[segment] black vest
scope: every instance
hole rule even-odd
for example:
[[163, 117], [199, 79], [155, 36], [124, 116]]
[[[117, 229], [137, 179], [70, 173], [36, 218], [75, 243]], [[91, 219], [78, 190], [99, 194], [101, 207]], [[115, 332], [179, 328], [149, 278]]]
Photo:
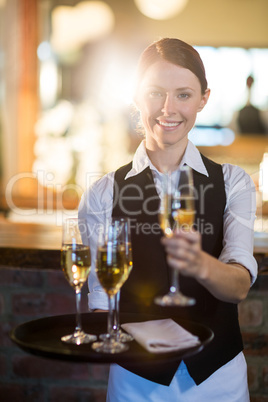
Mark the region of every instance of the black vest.
[[[148, 167], [139, 174], [125, 180], [125, 176], [132, 167], [131, 163], [122, 167], [115, 172], [114, 185], [114, 199], [113, 216], [128, 216], [131, 220], [131, 234], [133, 250], [133, 269], [128, 280], [121, 289], [120, 308], [122, 312], [132, 312], [158, 314], [169, 317], [176, 316], [204, 324], [211, 328], [214, 333], [214, 340], [199, 353], [184, 360], [189, 372], [197, 385], [207, 379], [210, 375], [237, 355], [243, 348], [238, 319], [237, 305], [220, 301], [209, 292], [194, 279], [179, 275], [180, 288], [185, 295], [193, 296], [196, 300], [196, 305], [189, 307], [158, 307], [153, 301], [155, 296], [167, 293], [170, 282], [170, 270], [166, 262], [166, 257], [164, 249], [160, 243], [160, 239], [163, 235], [160, 229], [158, 221], [158, 209], [160, 201], [156, 191], [151, 171]], [[202, 155], [203, 161], [207, 169], [209, 177], [194, 171], [194, 184], [198, 195], [196, 199], [196, 226], [202, 235], [202, 249], [218, 259], [222, 250], [223, 230], [223, 216], [226, 200], [222, 167]], [[123, 367], [145, 378], [165, 385], [169, 385], [179, 365], [180, 361], [166, 365], [160, 364], [156, 367], [138, 367], [125, 364]]]

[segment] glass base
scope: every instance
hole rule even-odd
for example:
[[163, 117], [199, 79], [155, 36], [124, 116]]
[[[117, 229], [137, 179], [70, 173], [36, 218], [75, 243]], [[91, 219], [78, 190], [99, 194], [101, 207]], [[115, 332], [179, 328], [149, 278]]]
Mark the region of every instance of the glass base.
[[186, 296], [179, 292], [175, 292], [175, 293], [170, 292], [164, 296], [156, 297], [154, 300], [155, 303], [161, 306], [191, 306], [195, 304], [196, 303], [195, 299]]
[[129, 334], [124, 332], [120, 329], [119, 330], [119, 341], [124, 342], [122, 343], [126, 342], [130, 342], [134, 340], [134, 337], [133, 339], [132, 335]]
[[110, 340], [109, 336], [107, 336], [107, 338], [105, 341], [101, 342], [94, 342], [92, 345], [92, 349], [97, 352], [102, 353], [106, 353], [111, 354], [120, 353], [125, 351], [129, 349], [129, 347], [127, 344], [115, 341], [116, 340]]
[[[123, 332], [120, 328], [118, 332], [114, 332], [114, 336], [117, 341], [125, 343], [126, 342], [130, 342], [134, 339], [130, 334]], [[99, 338], [103, 341], [111, 337], [109, 335], [108, 333], [105, 334], [103, 334], [99, 335]]]
[[72, 334], [61, 337], [61, 341], [68, 343], [79, 345], [93, 342], [97, 340], [97, 336], [95, 335], [87, 334], [82, 331], [76, 331]]

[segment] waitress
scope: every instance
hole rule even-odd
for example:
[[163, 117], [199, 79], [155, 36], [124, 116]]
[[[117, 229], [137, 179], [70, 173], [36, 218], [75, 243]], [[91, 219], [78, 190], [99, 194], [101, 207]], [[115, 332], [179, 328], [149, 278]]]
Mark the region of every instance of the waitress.
[[[210, 327], [214, 333], [214, 340], [199, 353], [182, 361], [145, 367], [111, 365], [107, 395], [107, 402], [140, 402], [189, 401], [248, 402], [247, 368], [243, 352], [243, 345], [238, 320], [237, 304], [246, 297], [257, 275], [257, 265], [253, 255], [253, 227], [255, 215], [255, 189], [252, 180], [241, 168], [228, 164], [217, 164], [202, 155], [188, 139], [188, 134], [195, 124], [197, 113], [201, 112], [209, 100], [210, 91], [208, 87], [203, 63], [198, 53], [192, 46], [178, 39], [164, 38], [152, 44], [143, 51], [139, 63], [135, 101], [144, 130], [144, 138], [137, 150], [131, 163], [105, 175], [84, 193], [79, 208], [79, 217], [86, 218], [92, 231], [89, 241], [92, 253], [92, 269], [89, 279], [89, 309], [107, 310], [107, 298], [97, 279], [94, 268], [98, 226], [113, 216], [126, 216], [130, 217], [133, 252], [133, 271], [121, 291], [121, 311], [173, 315], [202, 323]], [[159, 201], [163, 172], [167, 170], [172, 172], [174, 182], [183, 163], [193, 168], [194, 183], [197, 194], [196, 205], [196, 231], [187, 232], [179, 231], [170, 238], [163, 238], [161, 231], [157, 230]], [[183, 293], [196, 299], [196, 305], [191, 307], [159, 307], [154, 304], [154, 298], [168, 292], [170, 267], [180, 272], [180, 287]]]

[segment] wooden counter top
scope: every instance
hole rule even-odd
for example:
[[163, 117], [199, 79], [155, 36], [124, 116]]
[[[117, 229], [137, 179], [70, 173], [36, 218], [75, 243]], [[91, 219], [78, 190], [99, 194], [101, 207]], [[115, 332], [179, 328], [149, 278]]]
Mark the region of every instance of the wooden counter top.
[[0, 220], [0, 265], [10, 267], [53, 269], [60, 269], [61, 227], [49, 225], [18, 223], [10, 222], [2, 218]]
[[25, 223], [16, 223], [9, 221], [5, 219], [0, 219], [0, 247], [31, 248], [37, 249], [52, 250], [59, 250], [61, 246], [61, 237], [62, 229], [60, 226], [43, 224]]

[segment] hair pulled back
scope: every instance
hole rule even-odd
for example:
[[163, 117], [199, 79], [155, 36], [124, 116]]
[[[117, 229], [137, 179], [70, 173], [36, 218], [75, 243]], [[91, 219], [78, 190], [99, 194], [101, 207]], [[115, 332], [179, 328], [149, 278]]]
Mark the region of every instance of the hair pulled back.
[[188, 69], [197, 76], [201, 85], [201, 91], [203, 95], [207, 88], [207, 83], [205, 69], [201, 58], [198, 52], [190, 45], [176, 38], [163, 38], [153, 43], [146, 48], [141, 55], [138, 66], [137, 75], [137, 79], [138, 87], [141, 82], [147, 69], [154, 63], [162, 59], [178, 66]]

